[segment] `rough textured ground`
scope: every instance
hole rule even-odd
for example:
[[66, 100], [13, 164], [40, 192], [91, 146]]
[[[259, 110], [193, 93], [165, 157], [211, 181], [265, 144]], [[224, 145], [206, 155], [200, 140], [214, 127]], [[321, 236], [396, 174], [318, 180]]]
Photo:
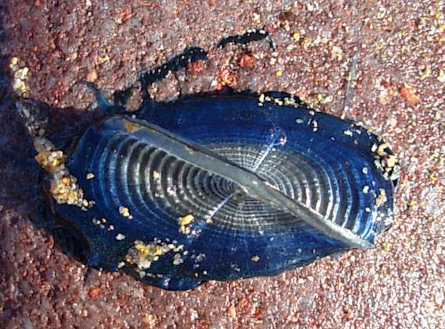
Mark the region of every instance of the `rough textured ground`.
[[[416, 2], [407, 0], [353, 1], [253, 1], [218, 0], [194, 1], [152, 0], [112, 1], [0, 0], [0, 99], [0, 324], [1, 328], [175, 328], [223, 329], [236, 328], [445, 328], [444, 268], [445, 242], [445, 107], [443, 99], [445, 87], [445, 2], [437, 0]], [[80, 112], [92, 101], [91, 95], [74, 82], [85, 79], [95, 82], [110, 93], [135, 81], [140, 70], [160, 63], [183, 50], [188, 45], [197, 45], [209, 50], [209, 61], [171, 76], [153, 88], [152, 93], [159, 100], [177, 97], [181, 94], [213, 90], [225, 85], [258, 91], [281, 90], [296, 94], [327, 112], [363, 121], [388, 140], [400, 157], [403, 170], [397, 192], [397, 216], [395, 226], [379, 239], [376, 251], [350, 251], [337, 259], [329, 257], [307, 267], [290, 271], [276, 277], [252, 279], [226, 283], [210, 282], [189, 292], [168, 292], [145, 285], [125, 275], [90, 270], [63, 253], [44, 230], [32, 224], [31, 190], [35, 169], [26, 161], [29, 145], [10, 99], [13, 84], [33, 98], [58, 108], [50, 115], [56, 125], [65, 125], [71, 113]], [[276, 53], [264, 42], [250, 44], [246, 50], [234, 45], [222, 50], [213, 47], [220, 38], [262, 25], [268, 30], [276, 46]], [[18, 57], [15, 76], [8, 67], [12, 57]]]

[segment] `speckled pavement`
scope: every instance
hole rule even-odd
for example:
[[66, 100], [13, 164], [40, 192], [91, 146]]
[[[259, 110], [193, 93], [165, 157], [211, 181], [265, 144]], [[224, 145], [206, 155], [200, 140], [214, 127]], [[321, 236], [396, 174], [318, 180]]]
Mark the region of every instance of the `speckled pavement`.
[[[0, 328], [194, 328], [198, 329], [267, 328], [392, 328], [445, 328], [444, 270], [445, 240], [445, 103], [445, 1], [336, 1], [221, 1], [217, 0], [195, 1], [122, 1], [32, 1], [2, 0], [0, 7]], [[353, 250], [339, 257], [327, 257], [307, 267], [289, 271], [278, 276], [227, 282], [209, 282], [188, 292], [169, 292], [145, 285], [124, 274], [104, 273], [88, 268], [63, 253], [44, 229], [36, 227], [31, 221], [35, 214], [32, 204], [36, 170], [30, 155], [30, 145], [13, 105], [12, 94], [19, 92], [53, 107], [50, 118], [54, 126], [75, 125], [92, 101], [92, 95], [75, 82], [84, 79], [95, 82], [109, 94], [134, 82], [140, 71], [164, 62], [191, 44], [209, 50], [209, 60], [173, 74], [150, 90], [157, 100], [172, 99], [184, 94], [215, 90], [227, 85], [240, 90], [251, 89], [255, 91], [280, 90], [296, 94], [322, 111], [360, 121], [387, 139], [400, 158], [402, 172], [396, 194], [397, 212], [394, 227], [379, 238], [376, 249], [369, 251]], [[214, 46], [223, 37], [244, 32], [254, 27], [265, 27], [277, 48], [273, 52], [265, 41], [253, 43], [244, 48], [231, 45], [221, 50]]]

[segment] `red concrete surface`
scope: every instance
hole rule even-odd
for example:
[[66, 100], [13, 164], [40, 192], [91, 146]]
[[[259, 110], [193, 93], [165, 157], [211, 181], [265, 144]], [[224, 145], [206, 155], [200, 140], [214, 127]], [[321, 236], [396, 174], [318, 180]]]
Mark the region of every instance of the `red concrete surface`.
[[[229, 282], [210, 282], [188, 292], [167, 292], [141, 283], [128, 276], [91, 270], [63, 253], [44, 229], [35, 227], [30, 220], [33, 216], [32, 199], [34, 171], [26, 163], [24, 154], [29, 145], [9, 97], [13, 89], [0, 87], [0, 146], [12, 154], [0, 154], [0, 328], [194, 328], [198, 329], [291, 328], [429, 328], [445, 328], [444, 296], [445, 214], [445, 104], [445, 1], [335, 1], [205, 1], [142, 0], [124, 1], [32, 1], [2, 0], [0, 4], [0, 63], [3, 67], [0, 84], [10, 75], [8, 66], [12, 57], [18, 58], [18, 66], [30, 69], [26, 81], [29, 97], [61, 109], [51, 112], [55, 125], [65, 126], [71, 110], [85, 110], [92, 100], [91, 94], [74, 82], [84, 79], [96, 82], [108, 93], [133, 83], [142, 69], [153, 67], [180, 52], [188, 45], [196, 45], [209, 50], [209, 61], [191, 67], [156, 84], [151, 91], [157, 100], [177, 97], [182, 94], [213, 90], [225, 85], [258, 91], [281, 90], [296, 94], [323, 111], [362, 121], [387, 139], [400, 158], [402, 173], [396, 196], [397, 209], [395, 225], [377, 241], [377, 249], [369, 251], [351, 251], [339, 257], [328, 257], [312, 265], [269, 278], [259, 278]], [[232, 45], [220, 50], [213, 47], [222, 37], [242, 33], [252, 27], [266, 27], [277, 47], [274, 53], [265, 42], [252, 43], [245, 49]]]

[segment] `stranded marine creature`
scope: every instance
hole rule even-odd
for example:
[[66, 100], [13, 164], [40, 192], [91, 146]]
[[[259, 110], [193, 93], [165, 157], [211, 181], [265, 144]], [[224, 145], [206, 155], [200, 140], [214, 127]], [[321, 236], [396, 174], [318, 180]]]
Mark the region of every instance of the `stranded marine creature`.
[[[248, 277], [277, 274], [288, 269], [308, 264], [321, 257], [353, 248], [372, 248], [375, 237], [388, 229], [392, 222], [394, 190], [398, 169], [396, 158], [382, 139], [353, 122], [311, 110], [294, 97], [285, 93], [270, 92], [259, 95], [248, 92], [236, 92], [190, 95], [171, 102], [154, 102], [146, 93], [143, 103], [136, 112], [128, 112], [121, 104], [131, 88], [115, 94], [115, 103], [108, 103], [96, 85], [88, 84], [94, 91], [100, 108], [105, 114], [103, 119], [72, 138], [64, 149], [59, 149], [46, 137], [35, 137], [34, 142], [38, 161], [44, 170], [41, 181], [47, 204], [47, 214], [82, 248], [85, 260], [91, 266], [111, 271], [124, 271], [147, 283], [169, 290], [188, 290], [208, 280], [232, 280]], [[140, 80], [144, 88], [161, 79], [171, 70], [179, 70], [190, 62], [205, 58], [205, 52], [198, 48], [191, 48], [164, 65], [142, 74]], [[256, 31], [243, 37], [260, 39]], [[243, 42], [241, 37], [225, 41]]]

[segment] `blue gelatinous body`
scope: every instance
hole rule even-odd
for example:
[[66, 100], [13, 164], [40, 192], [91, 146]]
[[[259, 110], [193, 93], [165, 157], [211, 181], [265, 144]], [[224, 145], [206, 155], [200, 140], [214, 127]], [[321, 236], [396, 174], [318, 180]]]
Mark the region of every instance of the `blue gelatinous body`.
[[110, 116], [85, 131], [69, 155], [66, 165], [92, 206], [86, 208], [54, 202], [54, 213], [68, 222], [87, 244], [89, 265], [106, 269], [128, 271], [143, 281], [167, 289], [180, 290], [192, 288], [207, 280], [226, 280], [265, 275], [274, 275], [288, 269], [307, 264], [318, 258], [354, 247], [368, 248], [373, 244], [375, 237], [390, 226], [393, 213], [394, 167], [391, 161], [392, 153], [378, 137], [353, 123], [294, 104], [288, 95], [272, 93], [260, 96], [234, 93], [229, 95], [194, 95], [173, 102], [149, 103], [135, 113]]

